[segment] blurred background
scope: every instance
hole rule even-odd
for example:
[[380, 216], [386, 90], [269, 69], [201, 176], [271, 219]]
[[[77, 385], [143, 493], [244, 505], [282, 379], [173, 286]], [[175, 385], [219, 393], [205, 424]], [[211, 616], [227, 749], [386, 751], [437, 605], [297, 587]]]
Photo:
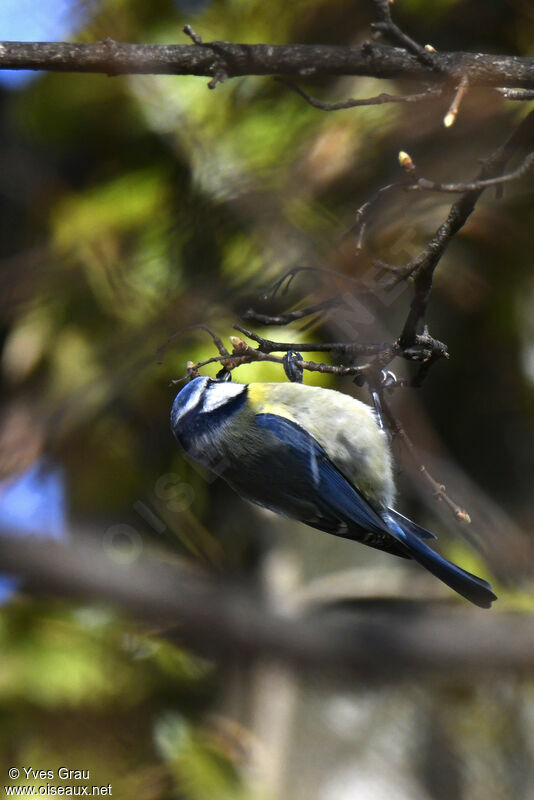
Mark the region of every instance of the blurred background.
[[[507, 187], [502, 200], [487, 192], [439, 266], [427, 320], [432, 334], [449, 345], [451, 359], [436, 364], [423, 388], [396, 391], [391, 403], [433, 475], [471, 516], [472, 525], [462, 525], [432, 496], [412, 465], [398, 452], [399, 509], [440, 535], [441, 551], [492, 581], [500, 600], [490, 613], [471, 608], [416, 566], [305, 528], [247, 505], [183, 458], [169, 432], [169, 410], [187, 362], [217, 354], [209, 336], [188, 326], [207, 323], [226, 341], [246, 309], [275, 314], [346, 293], [345, 307], [283, 328], [255, 328], [259, 334], [284, 341], [387, 340], [398, 336], [412, 295], [409, 285], [361, 299], [344, 276], [374, 281], [371, 257], [400, 264], [418, 253], [447, 214], [451, 195], [391, 193], [375, 207], [359, 260], [350, 231], [356, 209], [382, 185], [401, 178], [398, 150], [408, 151], [426, 178], [451, 181], [472, 179], [481, 160], [499, 146], [529, 110], [482, 88], [468, 93], [453, 129], [442, 127], [450, 97], [414, 105], [386, 105], [325, 114], [270, 78], [232, 79], [211, 91], [202, 77], [0, 73], [0, 389], [0, 526], [18, 534], [66, 540], [91, 537], [115, 564], [129, 566], [155, 547], [184, 564], [197, 564], [250, 580], [273, 609], [292, 615], [296, 608], [375, 607], [451, 608], [461, 615], [534, 614], [532, 555], [534, 508], [534, 281], [532, 269], [534, 202], [531, 177]], [[0, 785], [9, 767], [90, 769], [92, 784], [112, 784], [114, 798], [212, 800], [219, 798], [310, 800], [496, 800], [534, 798], [534, 684], [529, 676], [501, 672], [365, 685], [306, 677], [272, 661], [218, 665], [170, 643], [110, 606], [30, 599], [19, 581], [7, 576], [0, 585]], [[56, 40], [188, 43], [181, 29], [189, 21], [205, 41], [357, 43], [369, 38], [374, 9], [365, 0], [272, 0], [3, 0], [0, 9], [0, 40]], [[395, 18], [413, 38], [438, 48], [534, 56], [534, 9], [523, 0], [396, 0]], [[411, 85], [363, 78], [318, 79], [302, 85], [327, 102], [412, 89]], [[265, 290], [285, 271], [299, 265], [330, 268], [341, 275], [306, 272], [296, 277], [288, 293], [271, 296]], [[236, 380], [285, 380], [281, 367], [265, 363], [239, 368]], [[370, 400], [353, 382], [313, 373], [304, 379]], [[392, 365], [400, 377], [411, 374], [408, 362]], [[179, 330], [161, 361], [157, 350]]]

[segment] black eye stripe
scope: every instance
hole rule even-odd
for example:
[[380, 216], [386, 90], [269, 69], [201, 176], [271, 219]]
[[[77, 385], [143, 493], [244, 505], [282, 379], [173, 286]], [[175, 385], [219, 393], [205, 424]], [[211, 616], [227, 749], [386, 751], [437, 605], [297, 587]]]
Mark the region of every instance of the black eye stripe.
[[197, 403], [195, 404], [195, 408], [202, 404], [203, 404], [206, 395], [208, 390], [209, 384], [210, 386], [209, 382], [206, 382], [199, 396]]

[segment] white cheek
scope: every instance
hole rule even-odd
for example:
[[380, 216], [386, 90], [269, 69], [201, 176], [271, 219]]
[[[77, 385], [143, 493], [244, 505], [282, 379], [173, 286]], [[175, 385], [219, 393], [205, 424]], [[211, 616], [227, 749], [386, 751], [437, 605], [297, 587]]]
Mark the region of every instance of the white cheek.
[[241, 384], [235, 384], [231, 383], [211, 384], [205, 397], [202, 410], [205, 412], [210, 412], [225, 404], [232, 398], [237, 396], [245, 390], [245, 385]]

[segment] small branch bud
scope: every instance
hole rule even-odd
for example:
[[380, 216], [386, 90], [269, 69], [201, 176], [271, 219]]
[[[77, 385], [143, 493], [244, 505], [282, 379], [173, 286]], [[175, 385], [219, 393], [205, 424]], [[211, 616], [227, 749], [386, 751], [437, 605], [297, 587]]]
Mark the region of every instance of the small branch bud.
[[194, 378], [199, 377], [199, 374], [196, 363], [192, 361], [187, 361], [186, 366], [187, 374], [188, 372], [189, 377]]
[[234, 349], [234, 353], [242, 353], [248, 351], [249, 347], [244, 340], [239, 337], [235, 336], [230, 336], [229, 339]]
[[412, 175], [416, 172], [416, 167], [411, 157], [408, 153], [404, 151], [400, 151], [398, 155], [398, 160], [400, 165], [408, 174]]

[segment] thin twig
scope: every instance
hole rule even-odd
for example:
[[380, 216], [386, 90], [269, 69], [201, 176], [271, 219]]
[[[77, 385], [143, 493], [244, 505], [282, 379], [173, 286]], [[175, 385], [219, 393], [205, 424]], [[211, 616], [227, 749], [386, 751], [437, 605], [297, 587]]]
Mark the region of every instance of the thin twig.
[[385, 194], [396, 188], [400, 188], [406, 185], [402, 182], [395, 182], [384, 186], [379, 189], [364, 203], [358, 208], [355, 214], [355, 221], [343, 237], [346, 238], [351, 235], [356, 234], [356, 253], [359, 254], [363, 246], [363, 239], [367, 226], [370, 214], [381, 197]]
[[221, 356], [228, 356], [229, 353], [220, 337], [209, 327], [205, 324], [200, 323], [196, 324], [193, 324], [176, 332], [169, 337], [166, 342], [159, 347], [156, 352], [157, 358], [157, 363], [161, 364], [166, 353], [171, 343], [178, 337], [182, 336], [186, 333], [193, 330], [204, 330], [210, 335]]
[[[446, 345], [430, 336], [427, 325], [425, 327], [422, 336], [416, 336], [416, 343], [419, 348], [423, 348], [424, 357], [417, 359], [421, 362], [418, 371], [411, 379], [410, 384], [413, 388], [420, 388], [423, 384], [431, 368], [435, 363], [443, 358], [449, 360], [449, 353]], [[405, 358], [411, 349], [409, 349], [402, 351]], [[426, 339], [426, 350], [424, 349]]]
[[186, 24], [182, 29], [185, 34], [191, 38], [194, 44], [199, 45], [203, 44], [202, 38], [196, 33], [190, 24]]
[[[405, 348], [415, 341], [418, 326], [425, 315], [429, 300], [435, 270], [442, 256], [449, 244], [468, 219], [485, 187], [466, 191], [452, 205], [446, 220], [438, 229], [423, 251], [416, 258], [397, 269], [396, 281], [414, 275], [415, 294], [400, 338], [401, 347]], [[477, 182], [489, 180], [500, 176], [509, 160], [514, 156], [518, 149], [531, 148], [534, 143], [534, 112], [530, 112], [506, 142], [484, 161]]]
[[281, 292], [282, 296], [287, 294], [293, 281], [297, 275], [306, 272], [314, 272], [318, 274], [323, 275], [330, 279], [333, 278], [340, 278], [343, 282], [360, 283], [359, 278], [327, 268], [314, 266], [296, 266], [286, 271], [268, 288], [261, 295], [264, 300], [275, 297], [282, 288], [283, 284], [288, 281]]
[[461, 103], [469, 87], [469, 78], [467, 72], [461, 79], [451, 104], [447, 113], [444, 118], [443, 122], [444, 126], [448, 128], [453, 125], [457, 117]]
[[304, 308], [276, 315], [268, 315], [257, 312], [253, 309], [249, 309], [242, 314], [241, 318], [246, 321], [250, 320], [265, 325], [282, 326], [314, 314], [323, 312], [332, 308], [337, 307], [342, 304], [342, 298], [339, 296], [335, 296], [311, 305]]
[[411, 94], [396, 95], [385, 93], [372, 97], [361, 99], [351, 98], [345, 101], [341, 101], [333, 103], [327, 103], [319, 100], [309, 94], [297, 84], [289, 79], [275, 76], [275, 80], [289, 88], [300, 96], [307, 102], [316, 109], [329, 112], [333, 111], [344, 110], [359, 107], [380, 105], [388, 103], [415, 103], [430, 99], [441, 95], [443, 91], [442, 87], [429, 87], [423, 91]]
[[379, 388], [376, 390], [379, 394], [382, 410], [387, 422], [393, 436], [398, 438], [402, 443], [405, 450], [409, 455], [422, 477], [429, 487], [434, 497], [439, 501], [443, 501], [451, 511], [456, 519], [465, 523], [470, 523], [470, 517], [467, 511], [456, 503], [446, 492], [446, 487], [442, 484], [434, 479], [428, 471], [425, 465], [421, 463], [414, 445], [401, 424], [392, 411], [388, 401], [385, 399], [383, 390]]
[[388, 37], [390, 40], [404, 48], [410, 53], [414, 54], [423, 65], [437, 69], [435, 58], [435, 50], [428, 50], [410, 37], [399, 28], [393, 20], [391, 14], [391, 3], [387, 0], [374, 0], [374, 4], [379, 15], [379, 21], [371, 24], [372, 29]]
[[331, 343], [311, 343], [289, 342], [280, 342], [266, 339], [251, 331], [239, 325], [235, 324], [234, 329], [239, 331], [247, 337], [258, 343], [260, 351], [265, 353], [290, 351], [297, 349], [303, 352], [334, 352], [350, 354], [354, 356], [359, 355], [374, 355], [395, 348], [395, 343], [388, 342], [374, 343], [369, 344], [337, 342]]
[[441, 183], [432, 181], [422, 177], [417, 178], [415, 183], [405, 187], [408, 191], [413, 190], [426, 190], [449, 193], [461, 193], [469, 191], [477, 191], [492, 186], [506, 183], [518, 180], [524, 176], [534, 165], [534, 152], [527, 155], [516, 169], [497, 177], [477, 180], [471, 182], [449, 183]]
[[[192, 365], [197, 370], [209, 364], [217, 362], [221, 363], [229, 372], [246, 363], [262, 362], [266, 361], [284, 366], [284, 358], [263, 352], [259, 349], [255, 349], [238, 337], [230, 337], [234, 350], [228, 357], [220, 356], [211, 358]], [[296, 366], [303, 370], [331, 374], [339, 376], [352, 376], [364, 374], [370, 368], [369, 364], [357, 366], [332, 365], [304, 360], [295, 360]], [[300, 345], [294, 344], [292, 349], [297, 349]]]
[[[375, 364], [382, 368], [388, 365], [394, 358], [401, 357], [412, 362], [417, 361], [421, 363], [420, 371], [411, 383], [412, 386], [420, 386], [423, 378], [422, 369], [427, 373], [429, 363], [449, 356], [446, 345], [431, 336], [426, 327], [423, 334], [417, 336], [413, 345], [403, 349], [399, 341], [371, 343], [347, 342], [312, 343], [300, 342], [280, 342], [267, 339], [235, 323], [234, 328], [258, 344], [257, 352], [265, 353], [298, 351], [305, 352], [331, 352], [352, 357], [365, 356], [376, 356]], [[194, 365], [198, 368], [210, 361]]]

